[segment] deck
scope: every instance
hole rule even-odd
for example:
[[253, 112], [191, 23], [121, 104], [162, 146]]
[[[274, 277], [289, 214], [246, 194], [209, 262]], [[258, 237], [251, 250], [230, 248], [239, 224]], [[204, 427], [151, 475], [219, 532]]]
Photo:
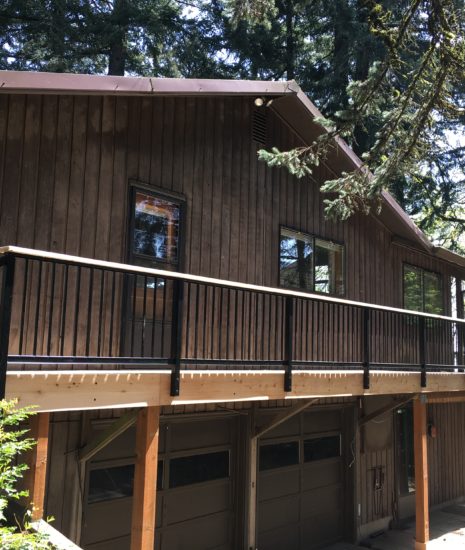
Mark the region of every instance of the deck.
[[17, 397], [21, 403], [38, 405], [41, 410], [55, 410], [236, 401], [392, 394], [408, 394], [465, 391], [464, 360], [465, 320], [346, 300], [322, 294], [312, 294], [281, 288], [273, 288], [16, 247], [3, 247], [0, 251], [2, 273], [0, 335], [0, 388], [7, 397]]

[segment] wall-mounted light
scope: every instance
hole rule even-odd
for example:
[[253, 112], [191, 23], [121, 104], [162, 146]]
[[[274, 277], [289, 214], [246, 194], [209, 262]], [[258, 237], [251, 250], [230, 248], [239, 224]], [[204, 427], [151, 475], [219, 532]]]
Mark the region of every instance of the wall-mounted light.
[[264, 98], [258, 97], [254, 100], [254, 103], [256, 107], [260, 107], [264, 105], [265, 101]]

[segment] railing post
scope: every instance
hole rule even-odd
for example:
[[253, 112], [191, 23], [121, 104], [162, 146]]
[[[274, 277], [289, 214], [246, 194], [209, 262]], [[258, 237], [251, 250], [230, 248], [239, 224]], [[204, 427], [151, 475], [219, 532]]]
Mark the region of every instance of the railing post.
[[371, 317], [369, 308], [364, 308], [363, 311], [363, 389], [370, 389], [370, 317]]
[[14, 281], [15, 261], [14, 255], [10, 254], [4, 255], [1, 294], [1, 306], [0, 329], [0, 399], [5, 398], [6, 381], [10, 328]]
[[182, 321], [184, 281], [175, 279], [173, 282], [173, 302], [172, 325], [171, 348], [171, 356], [174, 360], [174, 365], [172, 369], [170, 395], [173, 396], [178, 396], [180, 392], [180, 368], [181, 358], [182, 336]]
[[425, 318], [420, 316], [419, 321], [419, 356], [420, 362], [421, 384], [422, 389], [427, 386], [426, 360], [426, 345], [425, 322]]
[[285, 329], [285, 360], [286, 364], [285, 368], [284, 391], [289, 392], [292, 390], [292, 372], [293, 350], [293, 331], [294, 323], [293, 300], [291, 296], [286, 296]]

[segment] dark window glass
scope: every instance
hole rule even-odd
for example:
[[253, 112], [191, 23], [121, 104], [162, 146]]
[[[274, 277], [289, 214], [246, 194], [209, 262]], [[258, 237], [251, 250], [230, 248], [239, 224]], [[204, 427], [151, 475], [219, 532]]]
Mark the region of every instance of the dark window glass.
[[133, 492], [134, 468], [134, 464], [112, 467], [91, 470], [90, 472], [88, 502], [90, 504], [101, 501], [131, 496]]
[[[133, 463], [128, 465], [109, 467], [91, 470], [89, 477], [89, 484], [88, 503], [90, 504], [102, 501], [132, 496], [133, 492], [134, 473], [135, 467]], [[157, 484], [157, 490], [161, 490], [163, 485], [163, 460], [158, 461]]]
[[340, 435], [328, 436], [309, 439], [304, 441], [304, 461], [307, 462], [332, 458], [339, 457], [341, 453], [340, 444]]
[[260, 447], [259, 460], [259, 470], [266, 470], [294, 465], [299, 463], [299, 445], [297, 441], [290, 442], [263, 445]]
[[174, 488], [192, 484], [215, 480], [229, 477], [229, 451], [220, 451], [211, 453], [175, 458], [170, 460], [169, 484], [170, 488]]
[[297, 288], [307, 290], [313, 290], [313, 238], [302, 234], [283, 229], [281, 230], [280, 253], [280, 284], [285, 287]]
[[158, 261], [177, 265], [179, 257], [179, 237], [180, 207], [178, 203], [143, 192], [135, 191], [134, 213], [133, 255], [147, 257], [154, 261]]
[[325, 293], [342, 295], [344, 291], [344, 246], [298, 232], [282, 228], [280, 238], [280, 282], [281, 286]]
[[403, 274], [404, 284], [404, 308], [416, 311], [423, 311], [428, 313], [439, 314], [443, 314], [443, 307], [441, 277], [438, 274], [411, 266], [405, 265]]

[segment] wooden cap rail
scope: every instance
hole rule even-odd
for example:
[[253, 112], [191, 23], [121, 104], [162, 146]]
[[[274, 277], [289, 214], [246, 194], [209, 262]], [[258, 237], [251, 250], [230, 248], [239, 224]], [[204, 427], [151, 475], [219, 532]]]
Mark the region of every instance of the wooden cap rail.
[[276, 287], [270, 287], [202, 276], [151, 268], [147, 268], [128, 264], [106, 261], [65, 254], [32, 249], [15, 246], [0, 247], [0, 256], [11, 254], [15, 256], [26, 258], [33, 258], [79, 266], [95, 267], [110, 271], [114, 271], [151, 276], [196, 283], [208, 284], [225, 288], [245, 290], [267, 294], [300, 298], [323, 302], [352, 306], [374, 310], [405, 314], [411, 316], [455, 322], [465, 325], [464, 319], [397, 308], [364, 302], [360, 302], [326, 295], [292, 290]]

